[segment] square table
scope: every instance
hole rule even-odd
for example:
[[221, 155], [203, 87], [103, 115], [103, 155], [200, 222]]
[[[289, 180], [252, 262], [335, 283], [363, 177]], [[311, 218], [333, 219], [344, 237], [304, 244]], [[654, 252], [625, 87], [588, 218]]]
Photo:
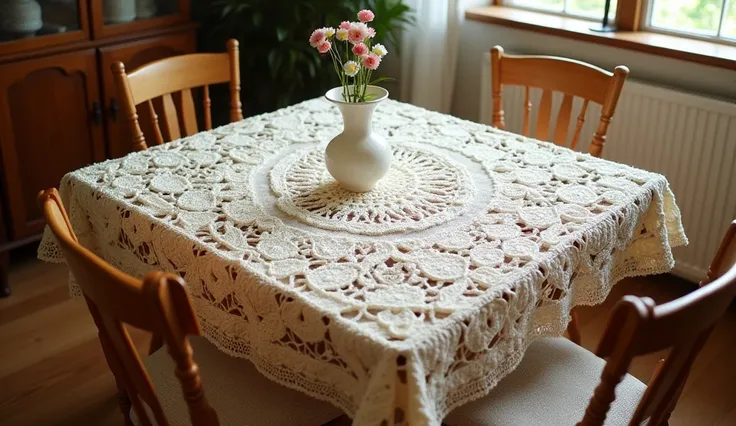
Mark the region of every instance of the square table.
[[[63, 179], [60, 190], [79, 241], [115, 266], [137, 277], [155, 269], [180, 274], [186, 281], [207, 338], [226, 353], [251, 360], [262, 373], [275, 381], [341, 407], [359, 425], [438, 424], [451, 409], [484, 395], [519, 364], [528, 345], [540, 337], [563, 335], [573, 306], [602, 303], [613, 284], [626, 277], [667, 272], [673, 267], [672, 247], [687, 243], [674, 197], [665, 177], [392, 100], [381, 103], [373, 117], [374, 127], [391, 141], [394, 157], [391, 170], [372, 192], [357, 194], [342, 189], [324, 169], [324, 144], [342, 130], [338, 110], [323, 99], [315, 99], [72, 172]], [[38, 254], [45, 260], [63, 260], [48, 230]]]

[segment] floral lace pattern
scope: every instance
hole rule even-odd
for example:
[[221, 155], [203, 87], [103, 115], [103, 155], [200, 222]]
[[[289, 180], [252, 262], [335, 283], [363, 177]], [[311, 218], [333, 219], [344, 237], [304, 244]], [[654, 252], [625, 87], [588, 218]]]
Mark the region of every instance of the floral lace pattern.
[[[281, 383], [336, 404], [362, 425], [438, 424], [452, 408], [484, 395], [519, 363], [527, 346], [537, 337], [562, 335], [574, 305], [601, 303], [616, 281], [629, 276], [667, 272], [673, 266], [671, 247], [686, 243], [678, 209], [665, 177], [398, 102], [386, 101], [375, 112], [376, 127], [392, 142], [395, 154], [394, 169], [377, 190], [359, 196], [341, 191], [325, 173], [320, 150], [341, 128], [338, 111], [323, 100], [317, 99], [75, 171], [64, 178], [60, 189], [80, 241], [116, 266], [138, 277], [155, 268], [183, 275], [208, 338], [224, 351], [250, 359], [264, 374]], [[47, 231], [38, 256], [47, 260], [62, 260], [52, 236]]]

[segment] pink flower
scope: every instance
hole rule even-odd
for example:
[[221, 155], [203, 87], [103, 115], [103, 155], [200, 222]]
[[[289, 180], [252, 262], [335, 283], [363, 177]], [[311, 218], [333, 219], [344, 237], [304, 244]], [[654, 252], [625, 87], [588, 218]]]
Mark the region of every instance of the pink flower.
[[347, 29], [349, 28], [351, 23], [348, 21], [344, 21], [340, 23], [339, 28], [343, 29]]
[[375, 17], [375, 15], [372, 11], [368, 10], [361, 10], [357, 15], [359, 20], [364, 23], [373, 21]]
[[376, 33], [375, 29], [371, 27], [369, 27], [368, 30], [369, 37], [375, 37]]
[[380, 64], [381, 60], [378, 56], [372, 53], [364, 57], [362, 61], [362, 65], [366, 68], [372, 70], [374, 70], [378, 68]]
[[328, 41], [324, 41], [317, 47], [318, 51], [323, 54], [328, 52], [329, 51], [331, 47], [331, 43]]
[[316, 29], [318, 30], [314, 30], [309, 39], [309, 42], [311, 46], [316, 48], [321, 45], [323, 41], [325, 41], [326, 37], [325, 33], [323, 29]]
[[363, 42], [369, 35], [368, 28], [366, 24], [358, 22], [359, 23], [351, 23], [348, 32], [348, 40], [353, 44], [357, 44]]
[[363, 43], [359, 43], [353, 46], [352, 52], [356, 55], [359, 56], [365, 56], [369, 51], [368, 47]]

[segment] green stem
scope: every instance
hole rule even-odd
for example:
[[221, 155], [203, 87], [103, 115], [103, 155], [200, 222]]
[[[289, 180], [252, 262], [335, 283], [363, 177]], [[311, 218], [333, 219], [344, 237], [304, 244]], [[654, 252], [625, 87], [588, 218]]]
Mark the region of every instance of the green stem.
[[[355, 103], [360, 102], [360, 88], [362, 87], [363, 79], [362, 80], [363, 75], [363, 71], [362, 66], [361, 68], [357, 75], [356, 76], [356, 86], [355, 84], [354, 89]], [[356, 63], [360, 64], [359, 59], [359, 58], [356, 54], [354, 60], [355, 58]]]
[[367, 90], [367, 85], [370, 84], [371, 74], [372, 76], [372, 70], [368, 70], [367, 75], [366, 85], [364, 87], [363, 93], [363, 97], [365, 97]]
[[337, 75], [340, 78], [343, 95], [343, 98], [345, 98], [345, 80], [344, 71], [342, 71], [342, 67], [339, 65], [340, 63], [338, 60], [339, 52], [336, 57], [337, 47], [333, 50], [331, 46], [330, 53], [331, 57], [333, 61], [333, 66]]

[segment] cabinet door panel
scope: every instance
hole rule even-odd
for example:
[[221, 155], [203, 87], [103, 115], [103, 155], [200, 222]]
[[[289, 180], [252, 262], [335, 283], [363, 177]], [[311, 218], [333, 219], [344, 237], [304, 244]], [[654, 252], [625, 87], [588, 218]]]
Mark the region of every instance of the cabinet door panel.
[[[110, 158], [120, 157], [130, 152], [132, 148], [131, 135], [126, 122], [120, 113], [114, 111], [119, 108], [120, 103], [117, 99], [116, 87], [111, 69], [112, 64], [116, 61], [122, 61], [128, 73], [143, 65], [162, 58], [196, 52], [196, 40], [194, 31], [187, 32], [108, 47], [100, 49], [101, 59], [101, 70], [106, 111], [106, 122], [108, 149], [108, 154]], [[147, 138], [154, 133], [149, 120], [141, 119], [140, 123], [143, 131]]]
[[104, 159], [103, 133], [96, 59], [94, 49], [70, 54], [58, 55], [0, 66], [0, 74], [4, 76], [0, 84], [0, 149], [11, 232], [13, 240], [39, 232], [43, 226], [43, 220], [35, 202], [38, 191], [51, 187], [58, 187], [61, 179], [65, 173]]

